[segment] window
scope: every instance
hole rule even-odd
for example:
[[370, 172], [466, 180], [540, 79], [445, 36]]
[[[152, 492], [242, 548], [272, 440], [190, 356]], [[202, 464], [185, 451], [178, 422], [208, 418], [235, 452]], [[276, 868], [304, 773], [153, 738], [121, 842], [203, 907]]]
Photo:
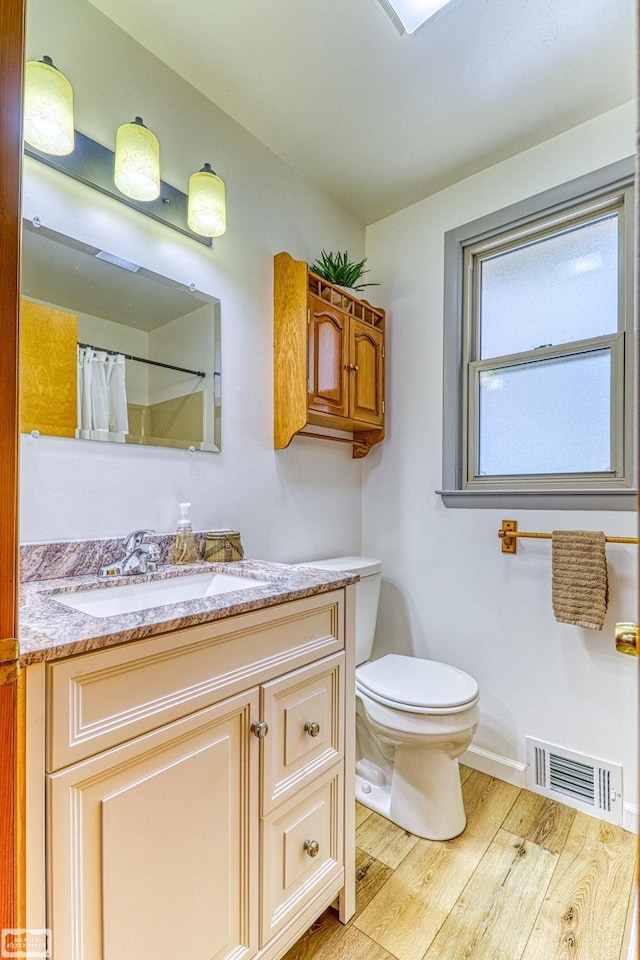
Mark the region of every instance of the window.
[[447, 506], [526, 506], [562, 508], [635, 509], [633, 486], [634, 391], [633, 300], [633, 165], [625, 161], [447, 234], [445, 249], [445, 370], [443, 500]]

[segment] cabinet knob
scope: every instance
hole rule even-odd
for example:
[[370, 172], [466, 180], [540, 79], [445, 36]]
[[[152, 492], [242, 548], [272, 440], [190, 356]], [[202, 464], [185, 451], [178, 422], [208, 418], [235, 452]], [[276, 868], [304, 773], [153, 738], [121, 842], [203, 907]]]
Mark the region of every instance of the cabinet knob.
[[264, 721], [254, 721], [251, 725], [251, 732], [259, 739], [263, 739], [267, 736], [268, 732], [268, 724]]
[[304, 842], [303, 847], [308, 856], [313, 857], [317, 856], [319, 852], [319, 845], [317, 841], [307, 839]]
[[320, 727], [319, 723], [315, 722], [307, 721], [304, 726], [304, 730], [309, 736], [314, 738], [318, 736], [320, 731]]
[[358, 365], [352, 365], [352, 370], [356, 372], [360, 369], [359, 368]]

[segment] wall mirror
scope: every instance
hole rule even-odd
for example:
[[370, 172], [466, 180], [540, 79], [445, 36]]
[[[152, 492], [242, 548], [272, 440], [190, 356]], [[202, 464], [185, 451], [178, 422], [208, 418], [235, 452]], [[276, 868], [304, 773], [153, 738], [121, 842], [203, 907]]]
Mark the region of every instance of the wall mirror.
[[112, 442], [220, 451], [220, 305], [217, 299], [50, 229], [23, 220], [23, 248], [20, 367], [21, 380], [20, 407], [21, 432]]

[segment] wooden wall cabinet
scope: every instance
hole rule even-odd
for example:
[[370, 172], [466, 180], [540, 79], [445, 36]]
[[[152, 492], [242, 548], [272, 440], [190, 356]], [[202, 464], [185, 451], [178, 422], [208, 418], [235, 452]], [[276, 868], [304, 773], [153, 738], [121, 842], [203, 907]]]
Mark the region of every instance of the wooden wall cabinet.
[[293, 436], [309, 424], [353, 432], [353, 457], [365, 457], [372, 446], [384, 439], [385, 341], [385, 312], [350, 295], [312, 273], [305, 262], [295, 260], [283, 252], [274, 257], [274, 447], [280, 450], [289, 444]]
[[[46, 919], [32, 912], [29, 923], [52, 928], [53, 956], [72, 960], [175, 960], [176, 956], [205, 960], [278, 960], [330, 903], [338, 899], [344, 923], [354, 913], [353, 748], [354, 694], [351, 588], [269, 609], [27, 669], [29, 722], [44, 730], [42, 776], [46, 786], [46, 906]], [[32, 853], [28, 890], [40, 884]], [[39, 833], [37, 824], [28, 839], [32, 849]], [[38, 792], [35, 773], [27, 791]]]

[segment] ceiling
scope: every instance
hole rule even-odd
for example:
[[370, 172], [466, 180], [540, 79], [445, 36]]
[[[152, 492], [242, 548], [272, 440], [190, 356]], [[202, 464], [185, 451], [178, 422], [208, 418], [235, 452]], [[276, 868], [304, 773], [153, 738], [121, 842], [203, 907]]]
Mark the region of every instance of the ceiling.
[[367, 225], [457, 181], [632, 99], [635, 95], [635, 0], [454, 0], [413, 35], [400, 36], [377, 0], [179, 0], [90, 0], [103, 12], [282, 158]]

